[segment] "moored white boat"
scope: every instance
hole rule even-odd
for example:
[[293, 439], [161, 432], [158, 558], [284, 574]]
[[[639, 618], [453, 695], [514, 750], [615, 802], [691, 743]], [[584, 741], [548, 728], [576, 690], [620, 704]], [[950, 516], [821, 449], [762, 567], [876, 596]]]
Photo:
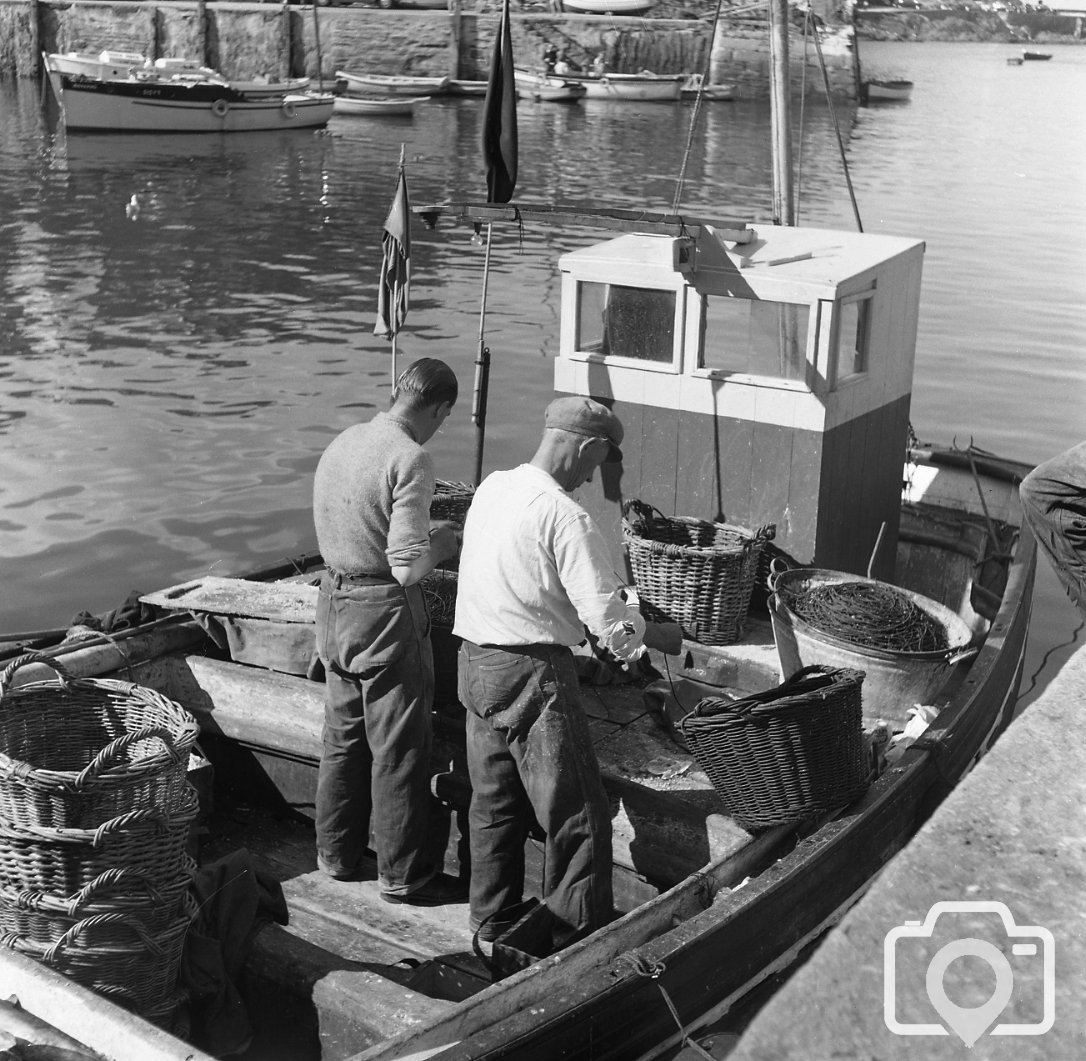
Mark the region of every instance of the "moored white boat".
[[586, 92], [584, 87], [564, 76], [553, 75], [518, 69], [515, 73], [516, 92], [519, 98], [558, 102], [572, 102], [584, 96]]
[[339, 115], [358, 116], [400, 116], [411, 115], [418, 104], [426, 102], [430, 97], [379, 97], [369, 98], [340, 95], [334, 99], [334, 113]]
[[246, 80], [230, 80], [228, 83], [233, 90], [251, 99], [264, 98], [306, 92], [311, 86], [311, 77], [299, 77], [279, 81], [258, 79]]
[[181, 82], [154, 80], [105, 81], [76, 75], [55, 74], [50, 76], [56, 88], [66, 129], [76, 131], [217, 133], [317, 127], [326, 124], [333, 112], [333, 97], [329, 94], [297, 93], [253, 99], [235, 91], [226, 83], [198, 80]]
[[881, 101], [904, 101], [910, 98], [913, 87], [913, 82], [906, 80], [885, 80], [874, 79], [863, 82], [863, 95], [868, 102]]
[[587, 99], [599, 99], [666, 102], [680, 99], [687, 76], [683, 74], [671, 75], [643, 72], [638, 74], [626, 73], [606, 73], [601, 75], [573, 74], [560, 75], [566, 80], [584, 86]]
[[592, 14], [624, 15], [633, 16], [642, 15], [651, 9], [653, 5], [652, 0], [563, 0], [563, 9], [577, 13]]
[[335, 77], [344, 83], [344, 92], [349, 95], [358, 95], [366, 97], [383, 96], [404, 96], [413, 97], [443, 93], [449, 87], [450, 77], [368, 74], [356, 74], [337, 69]]

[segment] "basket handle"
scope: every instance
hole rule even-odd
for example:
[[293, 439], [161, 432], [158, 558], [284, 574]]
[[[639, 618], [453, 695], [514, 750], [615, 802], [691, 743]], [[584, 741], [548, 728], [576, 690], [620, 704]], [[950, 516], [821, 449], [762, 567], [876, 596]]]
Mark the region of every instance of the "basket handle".
[[651, 524], [654, 520], [654, 515], [666, 521], [667, 517], [658, 508], [638, 499], [629, 499], [621, 504], [622, 516], [629, 521], [631, 511], [644, 523]]
[[769, 572], [767, 578], [767, 585], [770, 592], [777, 593], [777, 585], [782, 575], [793, 569], [791, 564], [782, 556], [776, 556], [769, 563]]
[[162, 741], [174, 762], [178, 761], [180, 757], [176, 749], [172, 735], [167, 728], [156, 726], [146, 726], [118, 737], [100, 751], [94, 758], [79, 774], [72, 783], [75, 790], [80, 791], [88, 781], [96, 778], [118, 754], [135, 742], [156, 737]]
[[42, 956], [43, 961], [51, 965], [56, 963], [65, 947], [78, 941], [83, 932], [95, 927], [112, 924], [123, 925], [127, 930], [132, 931], [150, 954], [160, 958], [165, 952], [160, 944], [153, 939], [139, 920], [122, 913], [112, 912], [92, 915], [75, 923], [46, 950]]
[[38, 652], [30, 652], [16, 658], [7, 665], [0, 676], [0, 702], [8, 692], [16, 671], [22, 667], [34, 663], [42, 663], [54, 670], [59, 677], [62, 688], [66, 691], [72, 682], [76, 680], [59, 661], [43, 654]]
[[134, 883], [145, 891], [149, 900], [156, 905], [160, 905], [163, 901], [160, 893], [146, 876], [129, 868], [116, 867], [106, 870], [67, 900], [67, 914], [74, 918], [80, 909], [93, 899], [97, 892], [108, 890], [118, 884]]

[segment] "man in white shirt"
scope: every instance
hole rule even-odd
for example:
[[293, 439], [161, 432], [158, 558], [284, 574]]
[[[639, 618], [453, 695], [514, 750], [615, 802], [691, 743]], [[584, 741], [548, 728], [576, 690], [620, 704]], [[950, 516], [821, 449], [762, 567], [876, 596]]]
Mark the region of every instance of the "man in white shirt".
[[[586, 627], [618, 661], [634, 661], [645, 652], [646, 624], [614, 570], [608, 547], [591, 517], [570, 493], [590, 479], [601, 463], [621, 461], [622, 424], [608, 408], [586, 397], [557, 398], [547, 408], [542, 442], [530, 463], [489, 475], [476, 491], [466, 519], [460, 564], [454, 633], [464, 640], [459, 655], [459, 698], [467, 710], [467, 760], [473, 791], [469, 815], [471, 861], [470, 922], [483, 939], [493, 939], [510, 924], [510, 910], [523, 899], [524, 843], [534, 819], [546, 834], [544, 898], [555, 918], [554, 945], [560, 948], [613, 918], [610, 812], [582, 705], [571, 646], [584, 642]], [[678, 652], [682, 638], [677, 626], [648, 626], [653, 645]]]

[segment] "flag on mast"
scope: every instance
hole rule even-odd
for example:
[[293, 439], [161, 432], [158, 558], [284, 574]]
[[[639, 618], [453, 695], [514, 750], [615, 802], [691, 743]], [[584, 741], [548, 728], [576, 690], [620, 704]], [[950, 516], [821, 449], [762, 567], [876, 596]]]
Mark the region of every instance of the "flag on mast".
[[509, 0], [504, 0], [499, 31], [495, 39], [484, 105], [482, 132], [482, 151], [485, 166], [488, 202], [506, 203], [511, 199], [516, 185], [518, 148], [517, 133], [516, 95], [509, 9]]
[[392, 205], [385, 221], [382, 239], [383, 256], [379, 282], [377, 315], [374, 334], [394, 341], [405, 320], [409, 305], [410, 271], [410, 211], [404, 163], [404, 150], [402, 146], [397, 186]]

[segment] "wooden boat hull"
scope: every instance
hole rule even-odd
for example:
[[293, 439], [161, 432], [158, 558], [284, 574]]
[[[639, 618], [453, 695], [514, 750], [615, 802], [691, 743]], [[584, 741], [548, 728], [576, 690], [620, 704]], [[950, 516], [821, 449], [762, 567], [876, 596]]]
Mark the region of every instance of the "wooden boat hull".
[[681, 97], [685, 100], [692, 100], [700, 96], [703, 100], [716, 101], [727, 101], [734, 100], [737, 95], [737, 86], [733, 83], [703, 84], [701, 75], [693, 74], [688, 77], [682, 87]]
[[410, 116], [418, 104], [426, 102], [429, 97], [387, 97], [370, 99], [351, 96], [336, 96], [334, 103], [334, 113], [338, 115], [355, 116]]
[[415, 97], [443, 93], [448, 87], [451, 78], [445, 77], [379, 75], [362, 75], [336, 70], [336, 79], [343, 82], [344, 92], [348, 95], [358, 95], [366, 97], [388, 96]]
[[[624, 1059], [659, 1050], [678, 1039], [675, 1018], [661, 992], [663, 988], [688, 1032], [717, 1020], [741, 997], [767, 977], [791, 964], [800, 950], [835, 923], [1009, 723], [1015, 706], [1029, 620], [1036, 555], [1032, 536], [1022, 530], [1014, 544], [1001, 599], [979, 652], [947, 694], [933, 728], [847, 812], [810, 825], [798, 844], [793, 827], [774, 828], [701, 868], [592, 936], [453, 1005], [443, 1005], [412, 1028], [354, 1054], [354, 1061], [426, 1056], [451, 1061], [515, 1056], [520, 1059]], [[231, 743], [262, 760], [282, 787], [295, 785], [300, 799], [310, 798], [315, 762], [320, 753], [321, 693], [317, 684], [207, 657], [204, 630], [178, 618], [126, 634], [123, 644], [72, 645], [62, 657], [73, 675], [107, 674], [127, 660], [133, 680], [166, 692], [196, 712], [208, 740]], [[905, 500], [907, 511], [921, 521], [926, 505], [977, 508], [978, 484], [992, 519], [1014, 518], [1018, 480], [1027, 468], [996, 461], [976, 462], [976, 472], [953, 451], [917, 454], [905, 477], [913, 485]], [[930, 525], [902, 526], [903, 550], [931, 548], [932, 527], [940, 527], [941, 514]], [[48, 668], [36, 664], [18, 671], [17, 683], [53, 677]], [[261, 579], [280, 578], [309, 560], [261, 573]]]
[[887, 81], [871, 80], [864, 83], [865, 98], [870, 102], [879, 101], [904, 101], [910, 98], [913, 86], [911, 81]]
[[177, 84], [152, 81], [102, 81], [76, 76], [58, 75], [60, 104], [66, 128], [71, 131], [218, 133], [318, 127], [326, 124], [333, 113], [332, 95], [296, 94], [252, 100], [224, 85], [208, 82]]
[[1052, 54], [1029, 51], [1024, 51], [1022, 58], [1026, 61], [1047, 61], [1052, 58]]
[[517, 70], [515, 74], [516, 91], [518, 98], [552, 102], [573, 102], [587, 94], [583, 86], [556, 75], [549, 75]]
[[571, 12], [585, 14], [638, 16], [647, 13], [653, 6], [652, 0], [563, 0], [563, 10]]
[[668, 102], [680, 99], [686, 79], [685, 75], [665, 75], [619, 74], [615, 73], [598, 76], [578, 75], [562, 75], [567, 81], [584, 86], [586, 98], [593, 100], [600, 99], [645, 102]]

